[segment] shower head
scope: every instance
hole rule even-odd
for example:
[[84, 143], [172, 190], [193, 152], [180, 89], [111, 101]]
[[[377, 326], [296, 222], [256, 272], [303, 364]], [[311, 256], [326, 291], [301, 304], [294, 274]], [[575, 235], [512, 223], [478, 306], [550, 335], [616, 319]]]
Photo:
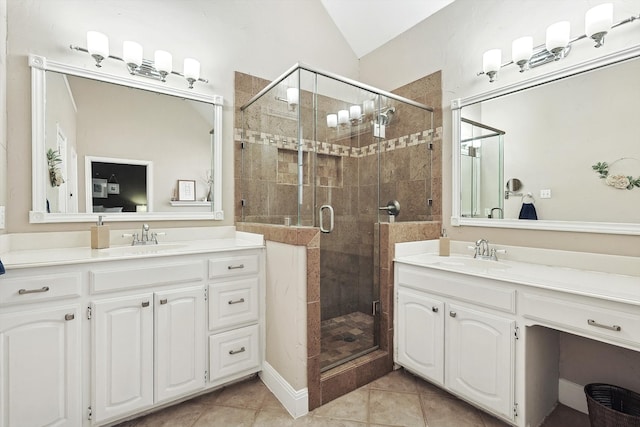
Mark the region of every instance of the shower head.
[[377, 117], [377, 123], [381, 125], [388, 125], [391, 121], [396, 111], [396, 107], [391, 107], [380, 113]]

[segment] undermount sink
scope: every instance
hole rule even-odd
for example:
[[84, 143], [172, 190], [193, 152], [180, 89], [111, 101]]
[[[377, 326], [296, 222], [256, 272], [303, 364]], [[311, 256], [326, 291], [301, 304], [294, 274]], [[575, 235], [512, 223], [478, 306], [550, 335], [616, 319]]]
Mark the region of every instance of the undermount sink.
[[430, 263], [435, 266], [439, 266], [459, 269], [482, 270], [505, 270], [511, 268], [511, 266], [501, 262], [500, 261], [461, 257], [443, 257], [443, 259]]
[[138, 245], [120, 246], [101, 249], [100, 252], [110, 255], [137, 255], [152, 254], [173, 251], [186, 247], [186, 244], [169, 243], [165, 244], [158, 244]]

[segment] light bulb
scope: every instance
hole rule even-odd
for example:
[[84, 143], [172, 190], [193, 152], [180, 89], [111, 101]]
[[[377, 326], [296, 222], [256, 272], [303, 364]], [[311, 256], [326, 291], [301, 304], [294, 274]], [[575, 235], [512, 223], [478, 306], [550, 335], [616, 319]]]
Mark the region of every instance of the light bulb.
[[154, 66], [159, 73], [166, 75], [172, 72], [173, 68], [172, 67], [172, 55], [168, 52], [161, 50], [156, 50], [154, 54]]
[[287, 103], [291, 106], [298, 105], [299, 101], [299, 93], [297, 88], [293, 87], [291, 88], [287, 88]]
[[200, 62], [192, 58], [184, 58], [184, 70], [183, 74], [189, 83], [189, 88], [193, 88], [193, 83], [199, 79], [200, 73]]
[[141, 45], [135, 42], [131, 41], [123, 41], [123, 60], [127, 65], [131, 74], [133, 74], [134, 70], [139, 67], [142, 63], [143, 53], [143, 49]]
[[570, 25], [569, 21], [561, 21], [549, 26], [546, 31], [546, 43], [545, 45], [547, 50], [554, 55], [556, 60], [560, 59], [564, 50], [569, 43], [570, 35]]
[[89, 53], [96, 61], [96, 66], [101, 68], [101, 61], [109, 56], [109, 43], [108, 38], [105, 34], [95, 31], [87, 31], [87, 49]]
[[326, 118], [327, 120], [327, 126], [330, 128], [336, 128], [337, 126], [338, 119], [337, 114], [328, 114]]
[[487, 51], [483, 55], [483, 72], [489, 76], [491, 82], [495, 81], [495, 77], [501, 66], [501, 49], [492, 49]]
[[347, 124], [349, 121], [349, 111], [347, 110], [339, 110], [338, 113], [338, 123], [341, 124]]
[[520, 72], [523, 72], [532, 55], [533, 49], [533, 38], [529, 36], [525, 36], [514, 40], [512, 43], [512, 61], [520, 67]]
[[613, 3], [604, 3], [588, 10], [585, 15], [585, 32], [587, 36], [593, 39], [596, 43], [595, 47], [599, 47], [603, 45], [604, 37], [612, 27], [613, 19]]
[[361, 114], [361, 106], [359, 105], [354, 105], [349, 107], [349, 118], [352, 120], [356, 120], [360, 118]]

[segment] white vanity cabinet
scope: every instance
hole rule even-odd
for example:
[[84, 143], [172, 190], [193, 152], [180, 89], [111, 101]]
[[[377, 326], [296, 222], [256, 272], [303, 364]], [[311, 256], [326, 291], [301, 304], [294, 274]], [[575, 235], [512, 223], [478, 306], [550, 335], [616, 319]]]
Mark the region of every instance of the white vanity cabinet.
[[515, 304], [515, 292], [462, 276], [444, 275], [437, 271], [396, 263], [396, 320], [394, 358], [397, 364], [466, 399], [472, 401], [493, 413], [509, 420], [514, 419], [515, 341], [516, 322], [511, 314]]
[[57, 268], [18, 272], [0, 280], [0, 426], [76, 426], [81, 424], [81, 322], [80, 309], [81, 275], [73, 271], [62, 272]]
[[[108, 257], [109, 252], [79, 251], [86, 258], [53, 266], [11, 267], [11, 256], [2, 255], [8, 272], [0, 278], [0, 427], [51, 426], [89, 427], [111, 424], [159, 406], [198, 395], [261, 370], [264, 357], [264, 248], [259, 241], [235, 245], [232, 239], [229, 249], [220, 248], [225, 243], [211, 242], [211, 250], [201, 249], [188, 253], [153, 256]], [[117, 248], [116, 254], [126, 253], [125, 248]]]
[[91, 340], [91, 414], [93, 423], [100, 424], [204, 389], [206, 373], [205, 358], [205, 290], [206, 262], [203, 257], [186, 256], [161, 259], [115, 262], [92, 267], [89, 273], [92, 300], [90, 304]]

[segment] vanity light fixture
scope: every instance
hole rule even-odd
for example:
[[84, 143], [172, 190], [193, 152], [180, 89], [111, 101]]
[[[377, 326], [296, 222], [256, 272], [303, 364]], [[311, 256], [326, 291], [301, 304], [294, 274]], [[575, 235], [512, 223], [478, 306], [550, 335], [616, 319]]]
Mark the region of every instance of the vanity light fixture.
[[185, 58], [184, 63], [183, 74], [173, 70], [172, 61], [172, 56], [169, 52], [158, 50], [154, 53], [154, 61], [147, 60], [143, 58], [143, 49], [141, 45], [132, 41], [124, 41], [122, 58], [110, 54], [108, 37], [104, 34], [96, 31], [87, 31], [87, 49], [79, 46], [70, 45], [70, 49], [88, 53], [94, 58], [96, 67], [101, 68], [103, 61], [107, 58], [114, 59], [125, 63], [130, 74], [158, 80], [165, 82], [167, 76], [171, 74], [183, 77], [187, 80], [190, 90], [195, 82], [208, 83], [208, 80], [200, 77], [200, 62], [192, 58]]
[[516, 39], [512, 43], [512, 61], [500, 65], [501, 57], [500, 49], [493, 49], [483, 53], [483, 71], [476, 75], [487, 75], [490, 82], [494, 82], [500, 69], [512, 64], [518, 65], [521, 72], [544, 64], [562, 59], [568, 55], [574, 42], [588, 37], [595, 41], [595, 47], [601, 47], [604, 43], [604, 37], [614, 28], [640, 19], [640, 15], [632, 16], [613, 25], [613, 3], [604, 3], [588, 10], [585, 15], [585, 34], [571, 39], [570, 32], [570, 23], [566, 21], [558, 22], [549, 26], [546, 31], [546, 38], [545, 43], [534, 48], [532, 38], [527, 36]]

